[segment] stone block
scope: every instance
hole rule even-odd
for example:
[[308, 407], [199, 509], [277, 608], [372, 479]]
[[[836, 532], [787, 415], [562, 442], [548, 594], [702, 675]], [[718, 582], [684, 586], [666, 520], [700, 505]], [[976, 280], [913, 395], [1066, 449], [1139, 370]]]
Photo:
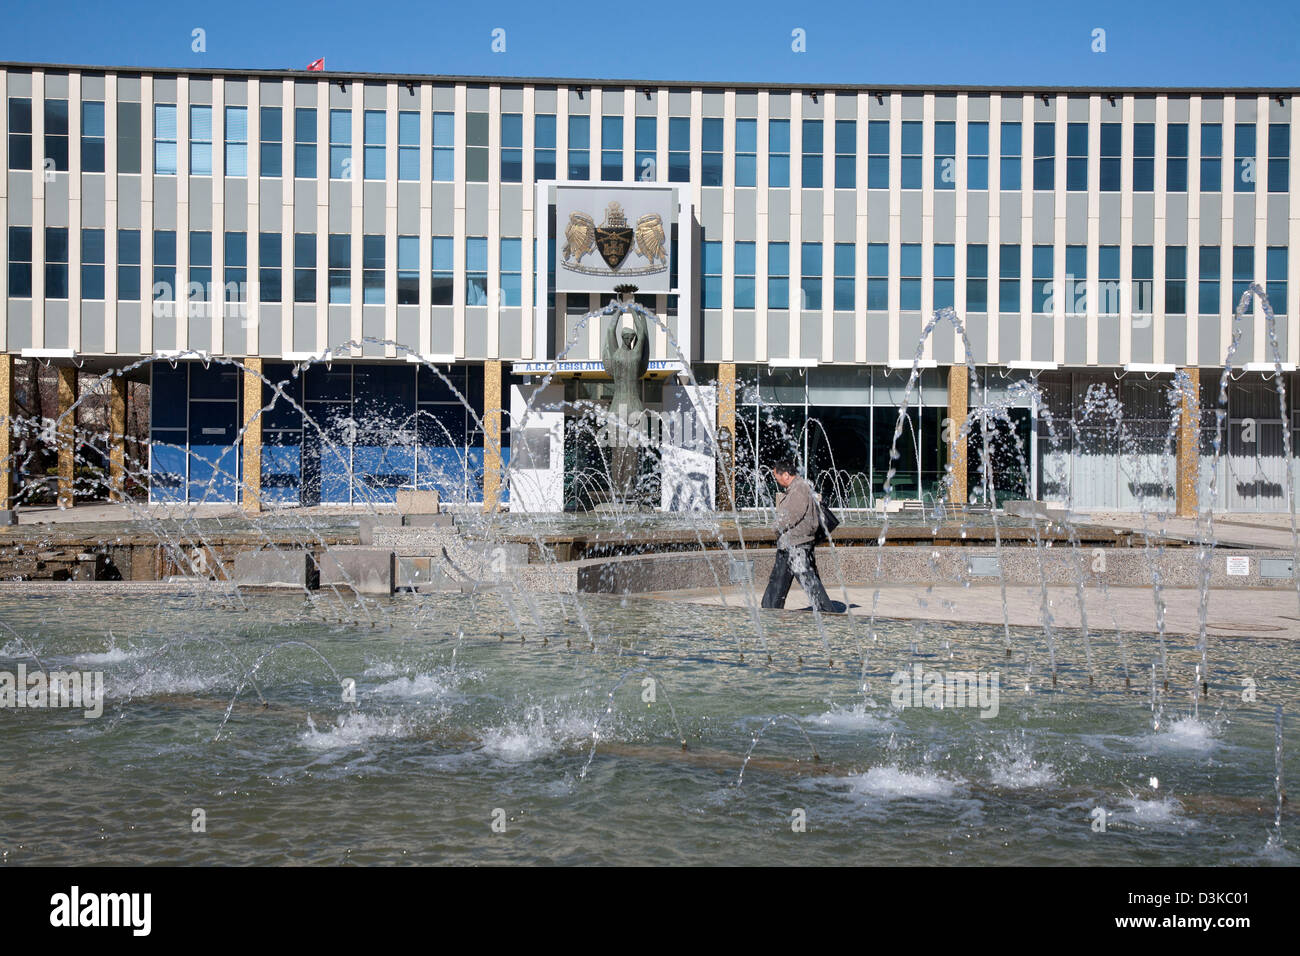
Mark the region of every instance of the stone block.
[[16, 510], [10, 509], [0, 510], [0, 526], [10, 526], [18, 524], [18, 514]]
[[405, 515], [422, 514], [438, 514], [440, 510], [440, 499], [437, 490], [408, 488], [398, 488], [396, 495], [397, 511]]
[[394, 553], [389, 549], [358, 547], [335, 547], [322, 552], [317, 559], [320, 571], [320, 585], [351, 589], [363, 594], [391, 594], [394, 589]]
[[235, 582], [238, 587], [304, 589], [314, 587], [315, 569], [309, 552], [301, 550], [269, 550], [248, 551], [237, 554], [235, 558]]
[[401, 524], [405, 527], [417, 527], [421, 528], [434, 527], [453, 527], [455, 523], [454, 516], [448, 513], [417, 513], [402, 515]]
[[359, 518], [359, 543], [364, 546], [370, 546], [374, 544], [373, 537], [375, 527], [400, 527], [402, 523], [402, 516], [398, 514], [377, 514], [375, 515], [364, 515]]

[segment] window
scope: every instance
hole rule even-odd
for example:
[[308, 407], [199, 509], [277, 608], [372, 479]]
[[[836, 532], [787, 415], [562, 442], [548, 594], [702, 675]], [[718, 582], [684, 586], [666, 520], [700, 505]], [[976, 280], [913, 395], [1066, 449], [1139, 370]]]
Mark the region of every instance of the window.
[[212, 234], [208, 231], [190, 231], [189, 236], [189, 270], [187, 292], [187, 301], [210, 301], [209, 291], [212, 279]]
[[489, 114], [475, 112], [466, 114], [466, 146], [465, 157], [467, 182], [487, 182], [489, 166]]
[[823, 267], [822, 244], [818, 242], [803, 242], [802, 246], [801, 281], [801, 309], [809, 311], [820, 311], [822, 307], [822, 277]]
[[1122, 182], [1121, 158], [1122, 148], [1122, 126], [1117, 123], [1102, 123], [1100, 131], [1100, 190], [1104, 192], [1117, 192], [1121, 190]]
[[435, 112], [433, 116], [432, 137], [432, 177], [434, 181], [451, 181], [454, 176], [454, 114], [447, 112]]
[[[1085, 315], [1087, 310], [1087, 247], [1082, 245], [1067, 245], [1065, 251], [1066, 284], [1062, 291], [1065, 296], [1064, 311], [1066, 315]], [[1119, 247], [1101, 247], [1099, 262], [1103, 264], [1101, 275], [1106, 282], [1118, 282], [1119, 268]]]
[[119, 174], [139, 174], [141, 170], [141, 121], [142, 115], [140, 102], [119, 102], [117, 117], [117, 153]]
[[329, 114], [329, 179], [349, 179], [353, 178], [352, 159], [352, 115], [350, 110], [342, 109], [330, 109]]
[[281, 107], [261, 107], [259, 127], [259, 174], [264, 177], [279, 177], [283, 175], [282, 149], [283, 133], [283, 112]]
[[101, 101], [88, 101], [82, 101], [81, 136], [81, 164], [83, 172], [105, 172], [105, 104]]
[[103, 229], [82, 228], [81, 233], [81, 297], [86, 300], [103, 300], [105, 296], [105, 233]]
[[1170, 246], [1165, 248], [1165, 301], [1164, 306], [1166, 314], [1183, 315], [1187, 313], [1187, 248], [1183, 246]]
[[983, 313], [988, 311], [988, 246], [984, 244], [967, 244], [966, 276], [966, 312]]
[[1233, 276], [1231, 306], [1234, 311], [1239, 305], [1242, 297], [1255, 278], [1254, 263], [1254, 246], [1234, 246], [1232, 252], [1232, 264]]
[[767, 270], [768, 276], [768, 309], [789, 309], [789, 242], [769, 241]]
[[705, 118], [702, 123], [702, 186], [721, 186], [723, 177], [723, 120], [719, 118]]
[[212, 176], [212, 144], [213, 138], [212, 107], [204, 105], [191, 105], [190, 110], [190, 174], [197, 176]]
[[923, 124], [918, 121], [903, 121], [901, 133], [901, 189], [921, 189], [923, 184], [922, 167], [923, 135]]
[[294, 235], [294, 302], [299, 303], [312, 303], [316, 301], [316, 235], [312, 233]]
[[1257, 177], [1256, 160], [1256, 127], [1254, 123], [1239, 123], [1235, 125], [1234, 146], [1235, 165], [1234, 192], [1254, 192]]
[[867, 311], [888, 311], [889, 251], [887, 243], [870, 243], [867, 248]]
[[248, 237], [245, 232], [226, 232], [224, 238], [224, 269], [223, 280], [225, 301], [232, 303], [243, 303], [247, 301], [247, 259]]
[[466, 237], [466, 306], [487, 306], [487, 237]]
[[734, 299], [733, 306], [737, 309], [751, 309], [755, 307], [755, 289], [756, 255], [755, 242], [736, 242], [734, 248], [734, 279], [733, 283]]
[[668, 157], [670, 182], [689, 182], [690, 168], [690, 117], [669, 117], [669, 148]]
[[868, 123], [868, 188], [888, 189], [889, 184], [889, 149], [890, 139], [889, 122], [873, 120]]
[[934, 146], [934, 188], [938, 190], [954, 190], [957, 176], [956, 163], [956, 123], [948, 121], [939, 121], [934, 124], [935, 141]]
[[30, 298], [32, 294], [32, 227], [10, 226], [8, 232], [8, 248], [9, 252], [8, 277], [9, 295], [14, 298]]
[[835, 125], [835, 157], [834, 164], [836, 188], [856, 188], [856, 120], [836, 120]]
[[619, 116], [603, 116], [601, 122], [602, 141], [601, 146], [601, 180], [606, 181], [620, 181], [623, 177], [623, 159], [622, 155], [623, 137], [623, 118]]
[[802, 187], [807, 188], [821, 188], [823, 184], [823, 122], [819, 120], [803, 120], [802, 131]]
[[1266, 267], [1267, 277], [1265, 290], [1275, 315], [1284, 315], [1287, 310], [1288, 247], [1283, 246], [1266, 248]]
[[522, 240], [518, 238], [502, 238], [500, 248], [500, 277], [501, 299], [500, 304], [504, 307], [520, 307], [522, 303]]
[[790, 127], [788, 119], [769, 119], [769, 140], [768, 145], [769, 165], [768, 182], [769, 188], [788, 188], [790, 184]]
[[69, 244], [68, 229], [63, 227], [45, 227], [45, 299], [67, 299], [69, 295]]
[[1131, 306], [1132, 313], [1136, 315], [1151, 315], [1153, 307], [1154, 253], [1153, 247], [1144, 245], [1132, 247], [1131, 269], [1133, 292]]
[[751, 187], [756, 185], [757, 120], [750, 118], [736, 119], [736, 130], [735, 185], [739, 187]]
[[1033, 130], [1033, 190], [1053, 190], [1055, 186], [1054, 172], [1055, 150], [1055, 125], [1050, 122], [1035, 122]]
[[385, 304], [385, 237], [381, 235], [364, 235], [362, 246], [362, 283], [364, 304]]
[[523, 118], [521, 113], [502, 113], [501, 118], [501, 137], [500, 176], [502, 182], [513, 183], [522, 182], [523, 162], [523, 139], [522, 132]]
[[1135, 192], [1152, 192], [1154, 188], [1155, 138], [1155, 127], [1153, 123], [1135, 123], [1134, 131], [1133, 188]]
[[[1023, 148], [1021, 122], [1002, 122], [1001, 129], [1000, 189], [1005, 190], [1018, 190], [1022, 189], [1021, 178], [1021, 171]], [[1018, 304], [1015, 311], [1019, 311]]]
[[1273, 193], [1284, 193], [1289, 191], [1289, 165], [1290, 137], [1288, 124], [1270, 124], [1268, 128], [1268, 192]]
[[989, 129], [987, 122], [971, 122], [967, 126], [968, 138], [967, 152], [968, 174], [968, 188], [974, 190], [986, 190], [988, 186]]
[[419, 181], [419, 156], [420, 114], [415, 111], [399, 111], [398, 116], [398, 162], [397, 177], [399, 181]]
[[259, 285], [259, 301], [269, 303], [281, 302], [282, 297], [282, 246], [280, 233], [259, 233], [258, 241], [259, 263], [258, 271]]
[[835, 243], [833, 253], [834, 282], [833, 287], [833, 307], [835, 311], [855, 311], [855, 245], [851, 243]]
[[1218, 314], [1220, 309], [1219, 283], [1221, 274], [1220, 251], [1219, 246], [1201, 246], [1199, 252], [1199, 281], [1198, 310], [1201, 314], [1208, 315]]
[[363, 175], [366, 180], [384, 180], [386, 176], [386, 112], [379, 110], [366, 110], [363, 114]]
[[1201, 175], [1200, 192], [1221, 192], [1222, 124], [1201, 124], [1200, 171]]
[[328, 304], [350, 304], [351, 242], [351, 236], [344, 234], [333, 234], [328, 236], [327, 258], [328, 264]]
[[535, 180], [552, 180], [556, 178], [556, 116], [548, 114], [540, 114], [535, 116], [534, 140], [535, 144], [534, 167]]
[[435, 305], [452, 305], [454, 289], [454, 238], [445, 236], [435, 236], [431, 238], [432, 266], [431, 303]]
[[634, 131], [635, 139], [634, 174], [637, 179], [644, 181], [655, 181], [657, 177], [656, 163], [657, 135], [657, 119], [651, 116], [636, 117]]
[[1034, 313], [1044, 313], [1049, 311], [1049, 302], [1053, 286], [1053, 247], [1049, 245], [1036, 245], [1032, 247], [1031, 270], [1031, 308]]
[[900, 306], [902, 310], [917, 311], [921, 308], [922, 245], [918, 244], [903, 243], [900, 249]]
[[705, 241], [701, 243], [702, 251], [701, 278], [701, 306], [705, 309], [720, 309], [722, 305], [722, 260], [721, 243], [717, 241]]
[[590, 117], [583, 115], [571, 115], [568, 119], [568, 179], [585, 181], [590, 179]]
[[8, 101], [9, 131], [8, 144], [9, 168], [17, 170], [32, 170], [32, 115], [30, 98], [20, 97], [10, 97]]
[[226, 106], [225, 113], [224, 175], [232, 177], [246, 177], [248, 173], [248, 137], [247, 106]]
[[141, 296], [141, 235], [138, 229], [119, 229], [117, 235], [117, 296], [120, 301], [139, 301]]
[[1019, 313], [1021, 309], [1020, 298], [1021, 265], [1020, 254], [1020, 246], [1016, 244], [1002, 244], [999, 249], [999, 311], [1003, 313]]
[[177, 107], [171, 104], [156, 104], [154, 108], [154, 174], [159, 175], [177, 175]]
[[1067, 134], [1066, 185], [1067, 191], [1086, 191], [1088, 187], [1088, 123], [1067, 123]]
[[317, 129], [316, 108], [295, 108], [294, 125], [294, 174], [296, 178], [315, 178], [317, 174]]
[[955, 307], [955, 247], [951, 244], [935, 244], [933, 248], [933, 309]]
[[[1120, 262], [1121, 258], [1119, 246], [1103, 245], [1098, 250], [1099, 289], [1098, 315], [1117, 315], [1121, 312], [1120, 289]], [[1072, 291], [1086, 302], [1086, 277], [1076, 273]], [[1067, 280], [1071, 279], [1069, 264], [1070, 250], [1081, 247], [1067, 247]], [[1083, 266], [1086, 271], [1086, 246]], [[1078, 310], [1081, 315], [1087, 308], [1081, 308]]]
[[1172, 192], [1186, 192], [1188, 188], [1188, 125], [1183, 122], [1168, 125], [1167, 132], [1167, 149], [1166, 190]]
[[397, 281], [396, 292], [398, 305], [417, 305], [419, 301], [419, 236], [397, 236]]
[[44, 168], [59, 171], [68, 171], [69, 141], [69, 118], [68, 101], [64, 99], [46, 99], [44, 103], [45, 126], [44, 133]]
[[[177, 248], [175, 231], [167, 230], [154, 230], [153, 241], [153, 284], [152, 295], [155, 303], [165, 300], [176, 300], [177, 266]], [[158, 314], [156, 305], [154, 314]]]

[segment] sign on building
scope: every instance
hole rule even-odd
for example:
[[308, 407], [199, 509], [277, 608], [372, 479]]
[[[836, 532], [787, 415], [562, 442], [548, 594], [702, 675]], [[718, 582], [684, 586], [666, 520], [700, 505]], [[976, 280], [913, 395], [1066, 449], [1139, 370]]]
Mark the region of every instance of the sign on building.
[[556, 290], [562, 292], [587, 292], [610, 293], [617, 284], [633, 284], [643, 293], [666, 293], [670, 291], [672, 237], [676, 206], [673, 188], [556, 185]]

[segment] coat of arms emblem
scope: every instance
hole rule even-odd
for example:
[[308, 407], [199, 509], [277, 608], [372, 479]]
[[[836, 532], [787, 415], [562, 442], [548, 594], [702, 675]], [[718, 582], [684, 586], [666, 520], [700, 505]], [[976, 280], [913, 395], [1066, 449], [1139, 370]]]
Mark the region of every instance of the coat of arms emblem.
[[[632, 226], [619, 202], [611, 201], [606, 208], [604, 222], [597, 226], [593, 217], [583, 212], [572, 212], [565, 228], [565, 242], [561, 254], [562, 266], [572, 271], [593, 275], [647, 275], [662, 272], [668, 268], [667, 240], [661, 216], [657, 213], [642, 215]], [[596, 250], [608, 268], [603, 270], [595, 266], [583, 265], [583, 258]], [[631, 253], [645, 260], [645, 265], [629, 263], [627, 268], [623, 268]]]

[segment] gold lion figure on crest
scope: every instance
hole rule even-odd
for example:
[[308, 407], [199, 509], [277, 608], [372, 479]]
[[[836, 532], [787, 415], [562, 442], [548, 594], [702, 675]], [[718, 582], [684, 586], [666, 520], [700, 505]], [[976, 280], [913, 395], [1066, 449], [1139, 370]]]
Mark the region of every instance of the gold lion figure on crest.
[[635, 251], [654, 265], [659, 261], [667, 265], [666, 237], [661, 218], [656, 212], [639, 217], [635, 226]]

